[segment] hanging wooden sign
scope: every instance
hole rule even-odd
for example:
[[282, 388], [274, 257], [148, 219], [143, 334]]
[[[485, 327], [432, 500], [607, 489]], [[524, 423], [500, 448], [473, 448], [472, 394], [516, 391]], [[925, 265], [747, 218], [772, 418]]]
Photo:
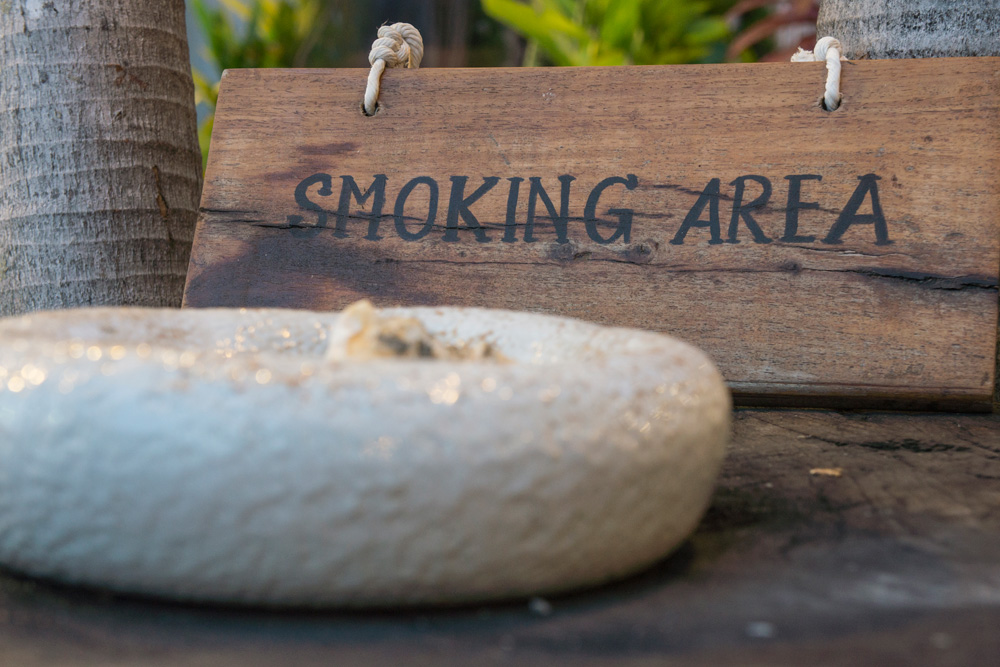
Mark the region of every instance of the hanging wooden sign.
[[360, 109], [365, 70], [234, 70], [224, 76], [185, 297], [185, 305], [335, 309], [364, 296], [379, 304], [464, 305], [539, 311], [670, 333], [705, 348], [717, 361], [740, 403], [878, 407], [895, 406], [989, 409], [994, 388], [1000, 251], [1000, 58], [845, 62], [842, 77], [843, 105], [831, 113], [818, 106], [825, 76], [824, 63], [656, 67], [386, 71], [377, 115], [367, 118]]

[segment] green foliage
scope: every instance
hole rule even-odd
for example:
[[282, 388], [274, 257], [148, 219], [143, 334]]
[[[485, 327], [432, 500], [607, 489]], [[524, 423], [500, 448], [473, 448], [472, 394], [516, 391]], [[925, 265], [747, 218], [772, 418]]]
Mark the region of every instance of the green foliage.
[[311, 65], [319, 36], [325, 23], [321, 0], [219, 0], [220, 8], [211, 7], [203, 0], [189, 0], [207, 43], [205, 59], [216, 67], [217, 72], [193, 71], [196, 103], [207, 105], [211, 110], [199, 129], [199, 137], [204, 161], [207, 157], [219, 87], [219, 73], [228, 68], [299, 67]]
[[591, 65], [666, 64], [718, 61], [722, 59], [729, 30], [720, 13], [733, 3], [723, 0], [526, 0], [481, 0], [485, 13], [529, 39], [524, 65], [540, 64], [538, 50], [549, 63], [557, 65]]

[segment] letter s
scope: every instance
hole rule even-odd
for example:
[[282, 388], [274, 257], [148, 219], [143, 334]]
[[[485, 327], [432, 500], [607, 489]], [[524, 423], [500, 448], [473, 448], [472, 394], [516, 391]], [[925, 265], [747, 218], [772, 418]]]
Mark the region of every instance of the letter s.
[[317, 235], [319, 231], [327, 226], [328, 214], [326, 210], [308, 198], [308, 189], [317, 184], [321, 185], [318, 194], [325, 197], [332, 195], [332, 178], [329, 174], [317, 173], [302, 180], [295, 189], [295, 202], [303, 209], [317, 212], [317, 223], [313, 226], [305, 226], [301, 224], [303, 217], [296, 215], [288, 215], [287, 222], [291, 226], [293, 236], [300, 238], [311, 238]]

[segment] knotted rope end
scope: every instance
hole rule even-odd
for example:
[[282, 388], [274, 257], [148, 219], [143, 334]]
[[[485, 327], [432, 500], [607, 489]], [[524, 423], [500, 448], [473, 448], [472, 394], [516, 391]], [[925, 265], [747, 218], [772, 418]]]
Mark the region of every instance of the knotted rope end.
[[391, 67], [418, 69], [424, 53], [422, 37], [417, 29], [410, 24], [401, 22], [381, 26], [377, 32], [378, 37], [373, 43], [369, 55], [369, 62], [372, 67], [369, 74], [362, 107], [365, 114], [371, 116], [375, 114], [380, 90], [380, 80], [385, 69]]

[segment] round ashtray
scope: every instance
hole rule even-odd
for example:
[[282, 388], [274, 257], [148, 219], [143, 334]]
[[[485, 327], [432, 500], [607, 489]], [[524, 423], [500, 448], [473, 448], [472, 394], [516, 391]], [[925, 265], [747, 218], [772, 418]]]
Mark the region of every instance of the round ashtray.
[[535, 314], [465, 308], [385, 309], [384, 315], [417, 318], [437, 339], [456, 345], [479, 339], [502, 353], [497, 359], [331, 359], [327, 348], [338, 314], [287, 310], [165, 310], [102, 308], [41, 313], [0, 322], [0, 564], [29, 575], [120, 591], [185, 600], [272, 605], [381, 606], [469, 602], [558, 592], [622, 578], [668, 555], [694, 528], [708, 503], [730, 434], [731, 404], [723, 379], [702, 351], [664, 335]]

